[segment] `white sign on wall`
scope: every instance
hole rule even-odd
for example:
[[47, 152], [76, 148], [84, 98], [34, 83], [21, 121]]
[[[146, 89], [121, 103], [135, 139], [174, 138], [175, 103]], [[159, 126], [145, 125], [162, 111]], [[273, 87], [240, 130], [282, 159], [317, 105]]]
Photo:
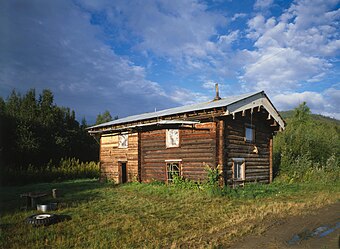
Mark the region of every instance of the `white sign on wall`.
[[166, 147], [168, 148], [175, 147], [179, 147], [179, 130], [177, 129], [167, 129], [166, 132]]
[[123, 135], [119, 135], [118, 148], [128, 148], [128, 134], [121, 134]]

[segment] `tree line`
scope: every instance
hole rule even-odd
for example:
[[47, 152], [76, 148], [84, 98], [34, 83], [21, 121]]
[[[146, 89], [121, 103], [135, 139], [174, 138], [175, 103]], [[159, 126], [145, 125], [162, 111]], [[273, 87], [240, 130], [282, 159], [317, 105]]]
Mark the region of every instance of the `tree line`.
[[76, 120], [74, 111], [67, 107], [60, 107], [55, 104], [53, 93], [47, 89], [44, 90], [37, 96], [35, 89], [31, 89], [23, 95], [13, 90], [6, 100], [0, 97], [0, 159], [1, 169], [10, 168], [13, 170], [25, 170], [29, 167], [41, 169], [52, 163], [57, 164], [63, 158], [78, 158], [81, 162], [92, 161], [98, 161], [99, 144], [84, 130], [87, 126], [85, 118], [80, 123]]

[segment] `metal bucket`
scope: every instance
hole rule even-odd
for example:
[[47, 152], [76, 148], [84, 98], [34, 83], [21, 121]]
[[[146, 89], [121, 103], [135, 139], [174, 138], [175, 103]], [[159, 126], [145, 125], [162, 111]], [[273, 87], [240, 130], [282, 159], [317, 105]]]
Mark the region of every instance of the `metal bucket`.
[[37, 210], [43, 212], [47, 212], [49, 209], [50, 211], [49, 206], [48, 204], [47, 204], [37, 204]]
[[42, 212], [46, 212], [52, 210], [56, 210], [57, 208], [57, 203], [50, 203], [48, 204], [37, 204], [37, 210]]

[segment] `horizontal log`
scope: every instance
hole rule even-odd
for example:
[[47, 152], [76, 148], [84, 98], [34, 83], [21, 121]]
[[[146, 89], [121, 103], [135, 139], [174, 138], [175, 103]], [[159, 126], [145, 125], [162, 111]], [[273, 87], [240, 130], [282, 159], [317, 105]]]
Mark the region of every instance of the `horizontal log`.
[[[197, 146], [193, 145], [191, 146], [181, 144], [183, 145], [177, 149], [184, 151], [196, 151], [207, 150], [214, 151], [214, 147], [212, 147], [209, 145], [204, 144], [202, 145]], [[168, 148], [164, 149], [165, 148], [155, 147], [151, 147], [145, 148], [144, 146], [143, 151], [148, 152], [158, 153], [162, 153], [165, 151], [163, 150], [168, 150]], [[171, 148], [172, 150], [177, 148]]]
[[233, 158], [243, 158], [247, 159], [252, 158], [267, 158], [267, 156], [259, 154], [251, 153], [240, 153], [228, 152], [228, 157]]
[[253, 170], [269, 170], [269, 166], [250, 166], [246, 165], [246, 169]]
[[247, 176], [246, 174], [246, 179], [249, 180], [269, 180], [269, 175], [254, 176]]
[[[209, 157], [210, 158], [185, 158], [185, 161], [188, 162], [197, 162], [213, 164], [215, 161], [214, 159]], [[159, 162], [164, 163], [164, 160], [170, 159], [168, 160], [175, 159], [182, 159], [180, 158], [166, 158], [163, 160], [159, 159], [147, 158], [149, 159], [144, 159], [144, 163], [155, 162]]]
[[246, 174], [254, 175], [257, 174], [269, 174], [269, 168], [267, 169], [250, 169], [246, 168]]
[[252, 166], [261, 167], [269, 167], [269, 158], [268, 161], [265, 161], [260, 164], [258, 163], [260, 162], [248, 161], [246, 163], [247, 167], [254, 167]]
[[[206, 168], [206, 165], [208, 164], [201, 162], [192, 162], [184, 160], [181, 163], [182, 167], [187, 168]], [[164, 161], [159, 161], [157, 162], [144, 162], [142, 163], [143, 167], [147, 167], [145, 166], [152, 167], [162, 167], [166, 165], [166, 162]]]
[[[269, 158], [249, 158], [245, 160], [246, 164], [246, 165], [251, 162], [252, 164], [253, 162], [253, 166], [255, 163], [259, 163], [259, 165], [262, 165], [264, 163], [269, 163]], [[226, 164], [231, 165], [232, 165], [232, 161], [233, 162], [231, 157], [228, 158], [228, 163]]]
[[172, 159], [175, 157], [179, 159], [190, 158], [210, 158], [215, 155], [209, 152], [200, 151], [202, 152], [194, 152], [196, 153], [188, 152], [177, 152], [171, 153], [171, 152], [155, 154], [157, 153], [145, 153], [144, 155], [144, 159], [147, 160], [149, 158], [160, 159], [164, 159], [164, 160], [168, 159]]

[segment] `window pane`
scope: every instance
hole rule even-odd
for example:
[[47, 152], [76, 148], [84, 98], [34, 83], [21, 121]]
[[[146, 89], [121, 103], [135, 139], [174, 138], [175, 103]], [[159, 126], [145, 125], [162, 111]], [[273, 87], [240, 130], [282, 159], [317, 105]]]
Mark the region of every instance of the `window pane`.
[[234, 178], [237, 179], [239, 178], [239, 163], [238, 162], [234, 162]]
[[253, 128], [246, 127], [246, 141], [253, 141]]
[[238, 170], [239, 176], [238, 174], [238, 179], [242, 179], [243, 172], [242, 171], [242, 163], [239, 162], [238, 164], [239, 172]]
[[173, 181], [173, 177], [175, 176], [179, 176], [180, 174], [180, 170], [179, 163], [167, 163], [167, 180], [168, 182], [172, 182]]
[[244, 166], [244, 161], [234, 161], [233, 178], [235, 179], [242, 180], [244, 175], [244, 174], [243, 170], [244, 172], [243, 164]]

